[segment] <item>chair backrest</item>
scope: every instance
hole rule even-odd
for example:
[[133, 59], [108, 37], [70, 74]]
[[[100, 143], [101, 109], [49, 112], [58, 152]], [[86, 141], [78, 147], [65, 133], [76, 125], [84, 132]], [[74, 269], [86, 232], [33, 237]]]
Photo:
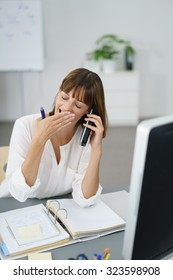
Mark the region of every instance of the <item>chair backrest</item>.
[[5, 174], [7, 163], [9, 150], [9, 146], [4, 146], [0, 147], [0, 182], [5, 178]]

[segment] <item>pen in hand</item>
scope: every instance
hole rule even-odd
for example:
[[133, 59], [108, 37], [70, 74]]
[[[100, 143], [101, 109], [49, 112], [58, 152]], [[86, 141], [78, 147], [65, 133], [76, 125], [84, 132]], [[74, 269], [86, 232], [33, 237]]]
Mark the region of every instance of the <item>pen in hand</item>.
[[41, 116], [43, 120], [45, 117], [45, 112], [43, 107], [41, 107], [40, 110]]

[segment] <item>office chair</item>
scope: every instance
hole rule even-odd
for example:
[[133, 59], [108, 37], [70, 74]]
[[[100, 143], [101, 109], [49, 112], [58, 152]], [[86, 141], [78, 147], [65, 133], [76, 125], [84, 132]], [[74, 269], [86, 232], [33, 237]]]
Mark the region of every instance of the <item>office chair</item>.
[[5, 178], [5, 174], [7, 163], [9, 150], [9, 146], [4, 146], [0, 147], [0, 182]]

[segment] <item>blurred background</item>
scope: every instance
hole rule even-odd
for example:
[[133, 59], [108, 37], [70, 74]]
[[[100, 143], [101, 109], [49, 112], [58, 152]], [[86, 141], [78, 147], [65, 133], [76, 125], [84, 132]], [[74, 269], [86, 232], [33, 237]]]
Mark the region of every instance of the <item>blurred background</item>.
[[[13, 124], [15, 119], [27, 114], [38, 113], [41, 106], [47, 111], [51, 110], [55, 95], [64, 76], [77, 67], [93, 67], [101, 76], [105, 90], [106, 101], [110, 123], [107, 137], [104, 141], [104, 152], [101, 169], [101, 184], [107, 188], [129, 188], [130, 175], [136, 127], [140, 120], [173, 113], [173, 34], [172, 30], [173, 22], [173, 0], [167, 0], [88, 0], [40, 0], [42, 10], [38, 10], [39, 20], [35, 29], [38, 29], [39, 34], [38, 38], [31, 37], [28, 45], [23, 36], [18, 53], [27, 53], [27, 47], [30, 43], [32, 50], [30, 59], [34, 61], [35, 54], [41, 54], [41, 69], [14, 69], [9, 65], [6, 70], [2, 62], [6, 55], [12, 62], [11, 56], [16, 50], [15, 41], [11, 41], [10, 47], [6, 49], [5, 56], [3, 53], [4, 27], [7, 21], [13, 26], [11, 30], [16, 31], [15, 22], [17, 17], [16, 8], [23, 3], [29, 3], [29, 0], [17, 1], [15, 9], [4, 13], [2, 9], [4, 2], [14, 2], [0, 0], [0, 79], [0, 145], [8, 145]], [[117, 65], [112, 72], [104, 72], [101, 64], [103, 60], [95, 61], [92, 56], [93, 51], [99, 47], [96, 43], [97, 39], [106, 34], [115, 34], [125, 41], [129, 41], [135, 52], [132, 58], [132, 69], [127, 69], [125, 57], [125, 47], [120, 50], [117, 60]], [[37, 14], [29, 15], [31, 20], [37, 20]], [[12, 35], [8, 33], [8, 40], [12, 39]], [[20, 14], [20, 24], [23, 18]]]

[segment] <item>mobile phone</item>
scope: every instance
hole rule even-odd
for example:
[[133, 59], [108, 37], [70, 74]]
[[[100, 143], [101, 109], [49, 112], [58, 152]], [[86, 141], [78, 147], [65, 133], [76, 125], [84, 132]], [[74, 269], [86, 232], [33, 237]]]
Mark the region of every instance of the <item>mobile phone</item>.
[[[80, 142], [81, 146], [86, 146], [90, 133], [91, 129], [90, 129], [86, 127], [84, 127], [80, 138]], [[93, 122], [89, 121], [87, 121], [86, 124], [93, 125]], [[93, 109], [91, 109], [89, 113], [90, 114], [94, 113], [93, 112]]]

